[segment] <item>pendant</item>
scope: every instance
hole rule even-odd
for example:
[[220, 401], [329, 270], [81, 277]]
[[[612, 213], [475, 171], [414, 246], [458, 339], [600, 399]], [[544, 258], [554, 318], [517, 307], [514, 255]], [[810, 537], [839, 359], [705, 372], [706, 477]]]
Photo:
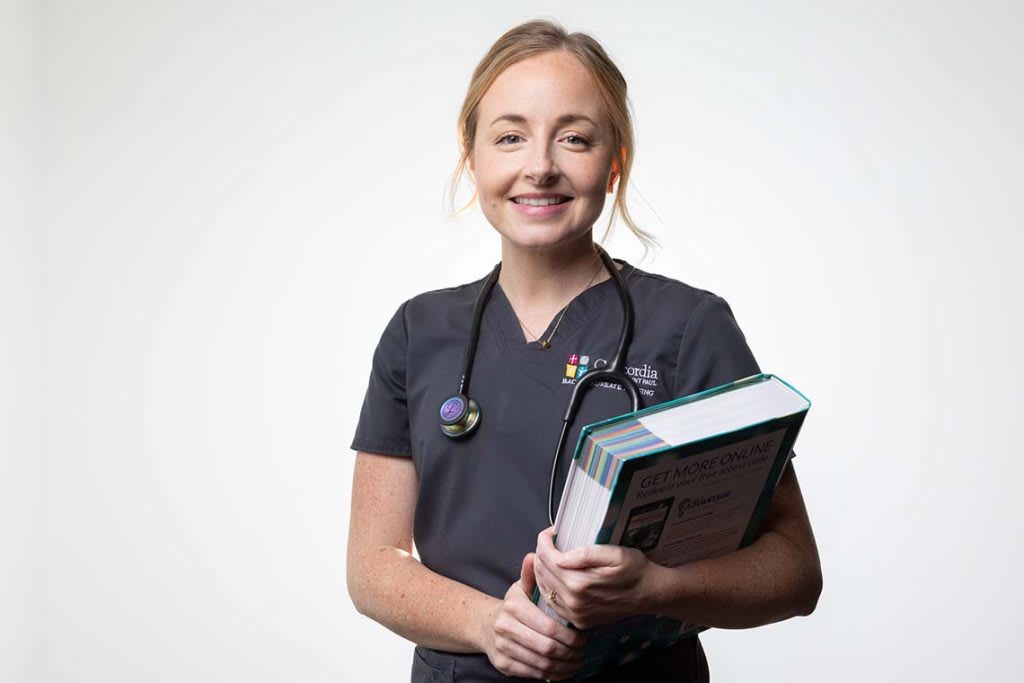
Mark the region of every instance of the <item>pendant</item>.
[[541, 348], [546, 349], [550, 347], [550, 341], [546, 340], [541, 340], [539, 343], [541, 347]]

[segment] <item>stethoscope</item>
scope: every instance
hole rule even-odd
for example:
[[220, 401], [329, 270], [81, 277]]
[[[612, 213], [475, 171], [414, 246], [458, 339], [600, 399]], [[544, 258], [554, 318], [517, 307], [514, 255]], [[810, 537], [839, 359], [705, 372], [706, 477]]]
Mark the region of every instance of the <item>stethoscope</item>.
[[[549, 522], [554, 525], [554, 485], [557, 466], [564, 442], [585, 390], [601, 381], [618, 383], [629, 395], [633, 413], [640, 409], [639, 389], [620, 367], [620, 363], [624, 364], [626, 351], [631, 340], [634, 315], [632, 304], [623, 277], [608, 254], [599, 245], [595, 245], [604, 264], [615, 283], [623, 309], [623, 321], [616, 351], [606, 366], [588, 372], [576, 382], [568, 406], [562, 419], [562, 429], [552, 462], [549, 490]], [[480, 405], [467, 394], [483, 310], [498, 279], [501, 267], [500, 261], [487, 278], [475, 304], [471, 332], [467, 343], [462, 372], [457, 393], [444, 401], [440, 409], [441, 429], [444, 434], [453, 438], [463, 438], [472, 433], [479, 424], [481, 413]]]

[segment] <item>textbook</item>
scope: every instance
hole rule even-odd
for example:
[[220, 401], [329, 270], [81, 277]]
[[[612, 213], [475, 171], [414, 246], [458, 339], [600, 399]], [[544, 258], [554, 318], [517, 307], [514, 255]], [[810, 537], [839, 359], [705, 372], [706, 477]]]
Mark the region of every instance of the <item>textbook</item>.
[[[640, 549], [652, 562], [671, 567], [732, 552], [756, 540], [760, 523], [787, 463], [811, 401], [775, 374], [758, 374], [681, 398], [582, 427], [554, 525], [554, 545], [563, 552], [588, 544], [616, 544]], [[645, 614], [586, 630], [584, 664], [574, 680], [584, 679], [603, 669], [625, 663], [707, 629], [699, 624], [685, 623], [665, 615]], [[531, 599], [549, 616], [575, 629], [551, 608], [536, 588]]]

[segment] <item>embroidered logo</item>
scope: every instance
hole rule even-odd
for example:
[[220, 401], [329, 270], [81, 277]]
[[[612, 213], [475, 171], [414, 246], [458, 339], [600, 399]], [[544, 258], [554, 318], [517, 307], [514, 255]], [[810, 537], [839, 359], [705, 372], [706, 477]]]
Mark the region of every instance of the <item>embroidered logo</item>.
[[[575, 381], [581, 378], [591, 369], [599, 369], [607, 366], [608, 360], [601, 358], [592, 359], [589, 355], [570, 353], [565, 366], [565, 373], [562, 379], [562, 384], [575, 384]], [[628, 366], [624, 368], [625, 374], [633, 380], [641, 394], [647, 396], [654, 396], [654, 388], [658, 386], [659, 373], [652, 365], [645, 363], [639, 367]], [[616, 383], [612, 382], [598, 381], [595, 386], [624, 390]]]
[[565, 377], [569, 379], [577, 379], [581, 377], [590, 369], [589, 363], [590, 357], [585, 355], [574, 354], [569, 355], [567, 365], [566, 363]]

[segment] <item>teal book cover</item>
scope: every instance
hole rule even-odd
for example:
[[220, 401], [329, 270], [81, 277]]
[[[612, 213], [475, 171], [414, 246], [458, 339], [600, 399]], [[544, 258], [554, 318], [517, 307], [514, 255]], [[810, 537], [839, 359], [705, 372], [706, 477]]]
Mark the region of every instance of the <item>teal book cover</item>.
[[[581, 431], [573, 457], [574, 477], [587, 476], [610, 492], [608, 507], [593, 543], [621, 545], [640, 549], [652, 562], [671, 567], [734, 551], [756, 541], [762, 519], [791, 453], [811, 401], [775, 375], [759, 374], [665, 403], [585, 426]], [[787, 414], [674, 446], [651, 431], [654, 421], [643, 419], [673, 407], [775, 379], [802, 399], [803, 407]], [[584, 665], [573, 680], [583, 680], [607, 668], [624, 664], [707, 629], [702, 625], [683, 622], [665, 615], [644, 614], [586, 630]], [[534, 589], [532, 600], [541, 605], [540, 590]]]

